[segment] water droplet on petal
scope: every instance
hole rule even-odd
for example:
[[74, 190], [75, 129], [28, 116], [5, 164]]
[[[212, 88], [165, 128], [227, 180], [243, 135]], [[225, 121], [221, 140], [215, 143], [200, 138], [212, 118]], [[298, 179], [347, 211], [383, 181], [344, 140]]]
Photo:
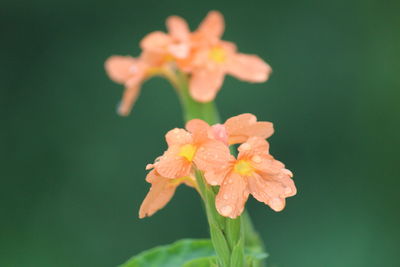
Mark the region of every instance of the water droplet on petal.
[[254, 161], [256, 163], [261, 163], [262, 160], [260, 156], [256, 155], [252, 157], [252, 161]]
[[251, 145], [247, 143], [242, 144], [240, 147], [242, 150], [250, 150], [251, 149]]
[[228, 216], [232, 211], [233, 210], [231, 206], [229, 205], [222, 207], [221, 210], [221, 214], [224, 216]]
[[138, 71], [138, 67], [136, 65], [132, 65], [129, 69], [130, 72], [133, 73], [137, 73]]
[[274, 198], [270, 200], [269, 204], [272, 209], [276, 211], [281, 211], [284, 207], [284, 201], [283, 203], [282, 199], [278, 198]]

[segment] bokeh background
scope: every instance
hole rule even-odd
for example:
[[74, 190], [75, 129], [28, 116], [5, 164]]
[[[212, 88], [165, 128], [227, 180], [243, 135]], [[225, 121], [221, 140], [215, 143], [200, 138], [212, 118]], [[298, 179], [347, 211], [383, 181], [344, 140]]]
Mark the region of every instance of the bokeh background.
[[228, 78], [216, 100], [223, 118], [251, 111], [261, 119], [275, 122], [276, 133], [271, 139], [272, 153], [294, 171], [299, 195], [288, 200], [287, 208], [278, 214], [252, 199], [248, 205], [256, 226], [267, 244], [270, 266], [286, 267], [335, 266], [399, 266], [399, 189], [400, 55], [400, 2], [370, 0], [306, 1], [174, 1], [152, 0], [140, 1], [2, 0], [0, 6], [0, 119], [0, 176], [0, 266], [116, 266], [140, 251], [186, 237], [208, 237], [208, 229], [198, 196], [191, 189], [181, 187], [170, 204], [150, 219], [139, 220], [137, 216], [139, 206], [149, 187], [144, 178], [146, 173], [144, 167], [165, 149], [164, 135], [167, 130], [182, 125], [180, 106], [174, 92], [164, 80], [154, 79], [146, 83], [131, 116], [124, 118], [117, 116], [115, 111], [123, 89], [108, 79], [103, 68], [104, 59], [113, 54], [138, 55], [138, 41], [149, 32], [163, 29], [166, 16], [176, 14], [185, 17], [194, 29], [210, 9], [216, 9], [224, 13], [227, 26], [224, 39], [236, 42], [242, 52], [258, 54], [272, 65], [274, 72], [268, 83], [252, 85]]

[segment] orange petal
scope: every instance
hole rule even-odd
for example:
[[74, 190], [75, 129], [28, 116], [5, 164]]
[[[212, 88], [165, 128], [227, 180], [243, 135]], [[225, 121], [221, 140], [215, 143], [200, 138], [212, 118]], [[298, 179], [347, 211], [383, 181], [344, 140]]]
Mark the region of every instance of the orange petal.
[[265, 140], [259, 137], [251, 137], [244, 143], [238, 147], [239, 154], [237, 159], [244, 159], [251, 160], [251, 164], [258, 172], [269, 175], [275, 175], [280, 173], [285, 166], [283, 163], [273, 158], [268, 152], [269, 148], [269, 143]]
[[269, 189], [266, 182], [264, 180], [259, 174], [255, 173], [252, 176], [248, 177], [249, 189], [250, 192], [258, 201], [263, 202], [267, 205], [269, 201], [272, 197], [269, 193]]
[[177, 185], [171, 184], [171, 179], [165, 178], [157, 174], [155, 170], [152, 170], [145, 179], [152, 184], [150, 189], [144, 200], [141, 205], [139, 212], [139, 218], [143, 218], [147, 216], [150, 216], [165, 206], [170, 200], [174, 194]]
[[140, 85], [138, 84], [136, 85], [134, 85], [125, 89], [121, 102], [118, 108], [118, 114], [122, 116], [125, 116], [129, 115], [130, 111], [131, 111], [132, 107], [136, 100], [139, 95], [140, 89]]
[[210, 128], [209, 124], [202, 120], [198, 119], [193, 119], [189, 121], [188, 121], [185, 127], [191, 134], [192, 132], [194, 142], [198, 143], [201, 142], [205, 141], [210, 138], [208, 138], [208, 132]]
[[180, 146], [173, 145], [169, 147], [167, 151], [160, 157], [158, 162], [155, 163], [155, 168], [160, 175], [167, 178], [178, 178], [188, 176], [190, 173], [191, 167], [191, 163], [183, 157], [179, 156]]
[[168, 146], [177, 145], [181, 145], [189, 143], [193, 142], [192, 141], [192, 137], [190, 133], [183, 129], [176, 128], [174, 129], [169, 131], [166, 135], [166, 139]]
[[241, 144], [238, 148], [239, 153], [238, 158], [248, 157], [259, 156], [269, 156], [269, 143], [265, 140], [262, 138], [255, 136], [257, 137], [250, 137], [245, 143]]
[[189, 56], [190, 48], [188, 44], [186, 43], [181, 43], [177, 44], [173, 44], [168, 47], [168, 52], [178, 59], [182, 59], [181, 60], [185, 59]]
[[280, 187], [275, 184], [269, 183], [260, 176], [258, 174], [254, 174], [254, 175], [248, 178], [249, 188], [250, 192], [258, 201], [263, 202], [271, 207], [274, 211], [280, 211], [284, 209], [285, 203], [285, 199], [279, 196], [281, 195], [275, 191], [279, 191]]
[[220, 12], [216, 11], [210, 11], [205, 18], [201, 23], [196, 31], [200, 32], [205, 35], [212, 38], [217, 38], [219, 39], [222, 35], [223, 34], [225, 25], [224, 24], [224, 20], [223, 16]]
[[148, 74], [149, 69], [155, 68], [159, 67], [161, 62], [165, 61], [165, 48], [155, 48], [155, 52], [154, 50], [142, 50], [142, 51], [140, 55], [140, 61], [142, 64], [141, 66], [144, 71], [143, 72], [148, 75], [149, 73]]
[[144, 37], [142, 41], [140, 43], [140, 47], [144, 50], [146, 50], [156, 52], [164, 52], [166, 48], [171, 42], [171, 38], [165, 33], [158, 31], [151, 33]]
[[221, 124], [216, 124], [211, 127], [211, 133], [214, 139], [218, 140], [227, 145], [229, 144], [228, 141], [228, 136], [227, 131], [225, 126]]
[[228, 135], [230, 144], [242, 143], [246, 141], [249, 137], [256, 136], [266, 139], [272, 135], [274, 131], [272, 122], [257, 122], [257, 118], [253, 114], [245, 113], [231, 118], [227, 120], [224, 124], [226, 128]]
[[293, 182], [288, 173], [283, 170], [280, 174], [275, 176], [262, 176], [255, 174], [248, 178], [249, 188], [250, 192], [258, 201], [263, 202], [271, 207], [274, 211], [280, 211], [284, 209], [285, 205], [285, 198], [296, 194], [296, 189]]
[[223, 166], [228, 164], [233, 157], [230, 153], [228, 146], [219, 141], [213, 140], [209, 140], [201, 145], [198, 149], [194, 157], [194, 161], [196, 165], [200, 170], [205, 171], [210, 171], [221, 168]]
[[255, 155], [251, 158], [252, 162], [252, 166], [260, 172], [264, 174], [271, 175], [275, 175], [281, 172], [285, 165], [281, 162], [275, 159], [270, 155], [265, 155], [267, 156], [260, 154], [262, 155]]
[[205, 70], [198, 70], [193, 72], [190, 82], [189, 89], [190, 87], [190, 94], [196, 101], [203, 102], [208, 102], [213, 100], [220, 89], [223, 83], [224, 77], [225, 76], [222, 70], [215, 70], [211, 71]]
[[168, 16], [166, 23], [169, 34], [174, 38], [178, 39], [176, 40], [184, 41], [188, 39], [190, 34], [190, 30], [186, 21], [182, 18], [178, 16], [170, 16], [169, 18]]
[[193, 188], [196, 188], [197, 186], [196, 177], [195, 179], [194, 175], [190, 175], [189, 178], [188, 176], [186, 180], [185, 178], [182, 182], [186, 185]]
[[269, 77], [272, 71], [271, 67], [259, 57], [255, 55], [250, 55], [237, 53], [237, 54], [232, 55], [230, 59], [229, 64], [227, 64], [227, 73], [241, 80], [251, 82], [265, 82]]
[[227, 176], [220, 188], [220, 189], [216, 197], [216, 206], [217, 210], [221, 215], [226, 217], [235, 218], [239, 216], [243, 212], [245, 203], [247, 201], [249, 193], [247, 187], [247, 183], [245, 179], [241, 176], [237, 174], [232, 172], [229, 176]]
[[105, 68], [107, 73], [112, 80], [118, 83], [125, 83], [131, 76], [135, 74], [135, 64], [137, 63], [137, 59], [127, 56], [113, 56], [109, 58], [108, 58], [105, 63]]
[[219, 168], [216, 168], [212, 170], [208, 170], [204, 172], [204, 177], [208, 184], [213, 185], [211, 186], [221, 185], [224, 179], [232, 169], [232, 165], [230, 164], [228, 164], [224, 166]]
[[290, 197], [295, 195], [297, 194], [297, 190], [295, 185], [293, 179], [292, 180], [293, 175], [291, 171], [286, 169], [283, 169], [279, 175], [275, 176], [274, 175], [275, 181], [279, 182], [285, 186], [285, 189], [283, 194], [281, 195], [285, 197]]

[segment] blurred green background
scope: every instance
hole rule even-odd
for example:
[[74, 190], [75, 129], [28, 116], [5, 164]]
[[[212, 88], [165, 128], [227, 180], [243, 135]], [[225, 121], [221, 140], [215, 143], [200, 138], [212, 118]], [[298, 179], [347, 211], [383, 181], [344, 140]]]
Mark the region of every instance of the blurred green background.
[[279, 214], [253, 199], [247, 203], [256, 225], [267, 245], [270, 266], [399, 266], [399, 189], [400, 71], [400, 2], [363, 0], [347, 1], [163, 1], [159, 0], [131, 1], [2, 0], [0, 6], [0, 119], [1, 176], [0, 197], [0, 266], [115, 266], [140, 251], [186, 237], [208, 237], [208, 229], [198, 196], [189, 188], [181, 187], [168, 206], [151, 218], [139, 220], [137, 216], [139, 206], [149, 187], [144, 180], [146, 172], [143, 168], [165, 149], [164, 135], [167, 130], [182, 125], [179, 102], [165, 80], [154, 79], [146, 83], [131, 116], [124, 118], [117, 116], [115, 111], [122, 92], [122, 87], [110, 81], [104, 72], [103, 63], [112, 54], [135, 55], [139, 53], [138, 43], [145, 34], [155, 30], [164, 30], [165, 18], [173, 13], [185, 17], [194, 29], [210, 9], [220, 10], [225, 15], [227, 27], [224, 39], [236, 42], [242, 52], [258, 54], [270, 63], [274, 71], [269, 83], [252, 85], [228, 77], [217, 100], [223, 119], [245, 112], [255, 113], [260, 119], [274, 122], [276, 131], [271, 140], [271, 152], [294, 172], [298, 195], [288, 200], [287, 208]]

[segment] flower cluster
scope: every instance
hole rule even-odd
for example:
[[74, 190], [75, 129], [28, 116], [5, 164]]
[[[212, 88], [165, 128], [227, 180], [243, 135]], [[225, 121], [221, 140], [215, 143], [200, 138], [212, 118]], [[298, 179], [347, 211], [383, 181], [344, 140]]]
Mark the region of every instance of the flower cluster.
[[224, 29], [224, 18], [218, 11], [211, 11], [195, 31], [191, 32], [185, 20], [177, 16], [172, 16], [167, 19], [166, 24], [168, 32], [166, 33], [159, 31], [153, 32], [144, 37], [140, 44], [142, 51], [139, 57], [135, 58], [128, 56], [113, 56], [108, 59], [105, 64], [106, 71], [112, 80], [125, 86], [125, 91], [118, 112], [122, 115], [128, 115], [140, 91], [141, 85], [145, 80], [155, 75], [160, 75], [172, 80], [177, 71], [187, 74], [189, 78], [189, 92], [192, 98], [199, 102], [208, 102], [213, 100], [221, 87], [226, 73], [241, 80], [251, 82], [263, 82], [267, 80], [271, 71], [270, 66], [257, 56], [239, 53], [233, 43], [221, 40]]
[[[273, 125], [269, 122], [259, 122], [253, 114], [242, 114], [229, 119], [223, 124], [218, 124], [211, 126], [199, 119], [193, 119], [186, 124], [186, 129], [174, 129], [165, 134], [168, 148], [163, 155], [157, 158], [154, 164], [149, 164], [146, 169], [151, 169], [146, 179], [152, 185], [141, 206], [139, 213], [140, 218], [150, 216], [166, 205], [173, 195], [177, 186], [183, 183], [192, 187], [198, 187], [194, 176], [197, 169], [201, 171], [207, 183], [211, 186], [219, 186], [219, 191], [216, 197], [216, 209], [222, 216], [235, 218], [243, 212], [245, 203], [250, 194], [259, 201], [269, 205], [274, 211], [281, 211], [285, 205], [285, 198], [296, 194], [296, 188], [292, 179], [292, 173], [285, 168], [284, 164], [272, 157], [269, 153], [269, 144], [265, 139], [273, 135]], [[230, 153], [230, 145], [239, 144], [237, 158]]]

